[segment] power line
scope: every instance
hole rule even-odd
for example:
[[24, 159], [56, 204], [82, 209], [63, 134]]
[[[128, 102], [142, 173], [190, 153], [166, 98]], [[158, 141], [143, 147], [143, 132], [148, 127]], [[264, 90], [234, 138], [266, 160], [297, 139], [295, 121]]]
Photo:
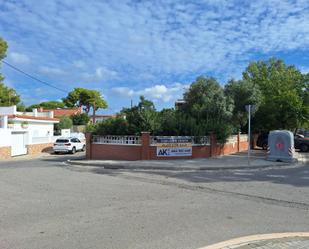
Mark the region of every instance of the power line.
[[31, 75], [18, 68], [3, 60], [2, 61], [2, 62], [11, 68], [27, 76], [32, 79], [37, 81], [50, 87], [58, 90], [65, 93], [68, 93], [68, 91], [62, 89], [57, 87], [52, 84], [39, 79], [34, 76]]

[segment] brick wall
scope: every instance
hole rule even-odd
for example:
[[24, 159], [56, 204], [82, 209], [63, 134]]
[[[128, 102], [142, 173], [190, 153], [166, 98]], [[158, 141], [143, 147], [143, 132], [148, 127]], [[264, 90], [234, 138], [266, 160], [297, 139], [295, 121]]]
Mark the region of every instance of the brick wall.
[[40, 154], [38, 153], [52, 151], [53, 144], [51, 143], [46, 143], [44, 144], [35, 144], [27, 145], [28, 154], [31, 155]]
[[138, 145], [122, 145], [100, 144], [92, 144], [91, 147], [91, 155], [90, 157], [89, 153], [87, 158], [97, 160], [140, 160], [142, 159], [141, 154], [141, 150], [142, 146]]
[[128, 145], [96, 144], [91, 144], [91, 134], [89, 133], [86, 134], [86, 158], [96, 160], [160, 160], [183, 159], [204, 158], [230, 154], [235, 153], [241, 151], [247, 150], [248, 146], [248, 142], [240, 142], [239, 134], [237, 137], [237, 141], [236, 142], [223, 145], [218, 144], [214, 135], [211, 135], [210, 142], [211, 140], [211, 145], [192, 146], [192, 156], [182, 157], [157, 157], [156, 146], [150, 146], [150, 132], [143, 132], [141, 138], [141, 145]]
[[5, 159], [10, 159], [11, 157], [11, 148], [10, 146], [8, 147], [0, 147], [0, 159], [4, 160]]

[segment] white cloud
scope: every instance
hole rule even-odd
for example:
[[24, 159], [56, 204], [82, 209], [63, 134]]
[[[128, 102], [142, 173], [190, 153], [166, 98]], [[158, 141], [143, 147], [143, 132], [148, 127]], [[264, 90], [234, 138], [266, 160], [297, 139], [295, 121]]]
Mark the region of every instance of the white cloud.
[[[2, 1], [0, 11], [0, 33], [8, 40], [11, 47], [31, 56], [31, 62], [37, 69], [41, 65], [49, 65], [49, 70], [45, 69], [46, 73], [52, 74], [62, 82], [80, 82], [80, 87], [89, 87], [91, 83], [107, 82], [104, 87], [109, 88], [116, 85], [124, 86], [128, 89], [117, 90], [133, 96], [143, 93], [155, 99], [166, 100], [173, 99], [172, 89], [177, 86], [167, 85], [176, 82], [187, 82], [201, 74], [209, 74], [222, 80], [232, 77], [241, 77], [241, 72], [251, 59], [283, 54], [295, 60], [295, 52], [304, 54], [301, 60], [294, 61], [304, 61], [303, 68], [308, 68], [309, 32], [309, 2], [305, 0], [266, 0], [252, 1], [224, 0], [176, 1], [172, 0], [158, 1], [114, 1], [52, 0], [48, 1], [26, 0]], [[157, 82], [165, 82], [165, 84], [152, 85]], [[68, 73], [63, 77], [64, 67]], [[101, 90], [107, 92], [108, 88]]]
[[309, 73], [309, 66], [307, 67], [303, 67], [305, 66], [301, 67], [300, 66], [300, 71], [303, 73]]
[[115, 87], [113, 88], [112, 89], [112, 93], [114, 93], [121, 96], [131, 97], [131, 96], [135, 95], [135, 92], [131, 89], [127, 87]]
[[77, 60], [73, 62], [73, 65], [77, 68], [84, 68], [86, 65], [87, 64], [83, 61], [81, 60]]
[[9, 56], [8, 56], [11, 61], [16, 64], [28, 64], [30, 62], [30, 58], [25, 54], [14, 52], [9, 53]]
[[93, 82], [102, 81], [113, 80], [118, 78], [118, 73], [115, 71], [109, 69], [105, 67], [97, 67], [94, 73], [83, 73], [83, 78], [88, 81], [95, 81]]
[[62, 76], [66, 74], [67, 73], [63, 70], [59, 68], [52, 67], [46, 66], [41, 66], [39, 69], [40, 72], [47, 75], [52, 76]]
[[[168, 0], [154, 4], [149, 1], [130, 2], [124, 1], [111, 2], [97, 1], [63, 1], [55, 0], [38, 2], [34, 0], [21, 0], [15, 3], [5, 2], [1, 14], [0, 21], [6, 24], [0, 31], [10, 37], [16, 36], [16, 30], [28, 32], [34, 35], [20, 37], [20, 47], [33, 51], [41, 57], [55, 63], [68, 61], [71, 65], [75, 58], [74, 66], [81, 67], [85, 64], [90, 67], [94, 67], [99, 64], [106, 65], [101, 73], [99, 67], [95, 73], [87, 72], [88, 76], [100, 80], [106, 77], [105, 68], [111, 68], [117, 72], [128, 70], [126, 78], [135, 78], [146, 71], [150, 75], [155, 75], [157, 82], [167, 75], [184, 76], [194, 73], [211, 72], [217, 75], [227, 75], [241, 62], [250, 60], [257, 53], [292, 51], [296, 49], [308, 49], [309, 39], [309, 22], [308, 1], [302, 0], [267, 0], [240, 2], [235, 0], [182, 1]], [[114, 79], [113, 73], [106, 78]], [[10, 17], [14, 15], [14, 23]], [[31, 7], [31, 12], [26, 10]], [[43, 17], [42, 10], [46, 13]]]
[[144, 95], [146, 97], [152, 100], [157, 101], [170, 102], [182, 97], [183, 92], [188, 88], [188, 85], [179, 83], [176, 83], [169, 86], [163, 85], [164, 84], [156, 85], [140, 90], [134, 90], [127, 87], [116, 87], [112, 88], [112, 92], [118, 94], [118, 95], [128, 97]]

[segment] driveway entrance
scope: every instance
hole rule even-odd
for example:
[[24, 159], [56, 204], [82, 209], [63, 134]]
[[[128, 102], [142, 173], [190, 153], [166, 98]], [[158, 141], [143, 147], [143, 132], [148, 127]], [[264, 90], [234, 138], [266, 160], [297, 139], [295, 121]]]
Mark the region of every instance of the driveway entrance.
[[25, 143], [25, 139], [26, 133], [24, 132], [12, 132], [12, 137], [11, 135], [12, 140], [11, 155], [12, 156], [24, 155], [27, 154], [27, 148]]

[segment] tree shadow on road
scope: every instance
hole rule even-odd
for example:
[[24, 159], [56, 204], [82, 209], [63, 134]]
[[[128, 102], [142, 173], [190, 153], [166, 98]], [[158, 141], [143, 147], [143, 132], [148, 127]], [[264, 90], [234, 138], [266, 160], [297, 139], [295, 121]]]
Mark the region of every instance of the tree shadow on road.
[[98, 174], [102, 174], [114, 176], [122, 175], [127, 173], [134, 174], [142, 174], [150, 176], [161, 176], [165, 178], [176, 179], [181, 180], [185, 182], [198, 183], [232, 182], [268, 182], [278, 184], [290, 185], [298, 187], [305, 187], [309, 186], [309, 165], [303, 165], [305, 166], [293, 167], [287, 167], [278, 169], [278, 168], [258, 170], [210, 170], [188, 171], [180, 171], [146, 170], [113, 170], [101, 168], [97, 167], [90, 170], [93, 173]]

